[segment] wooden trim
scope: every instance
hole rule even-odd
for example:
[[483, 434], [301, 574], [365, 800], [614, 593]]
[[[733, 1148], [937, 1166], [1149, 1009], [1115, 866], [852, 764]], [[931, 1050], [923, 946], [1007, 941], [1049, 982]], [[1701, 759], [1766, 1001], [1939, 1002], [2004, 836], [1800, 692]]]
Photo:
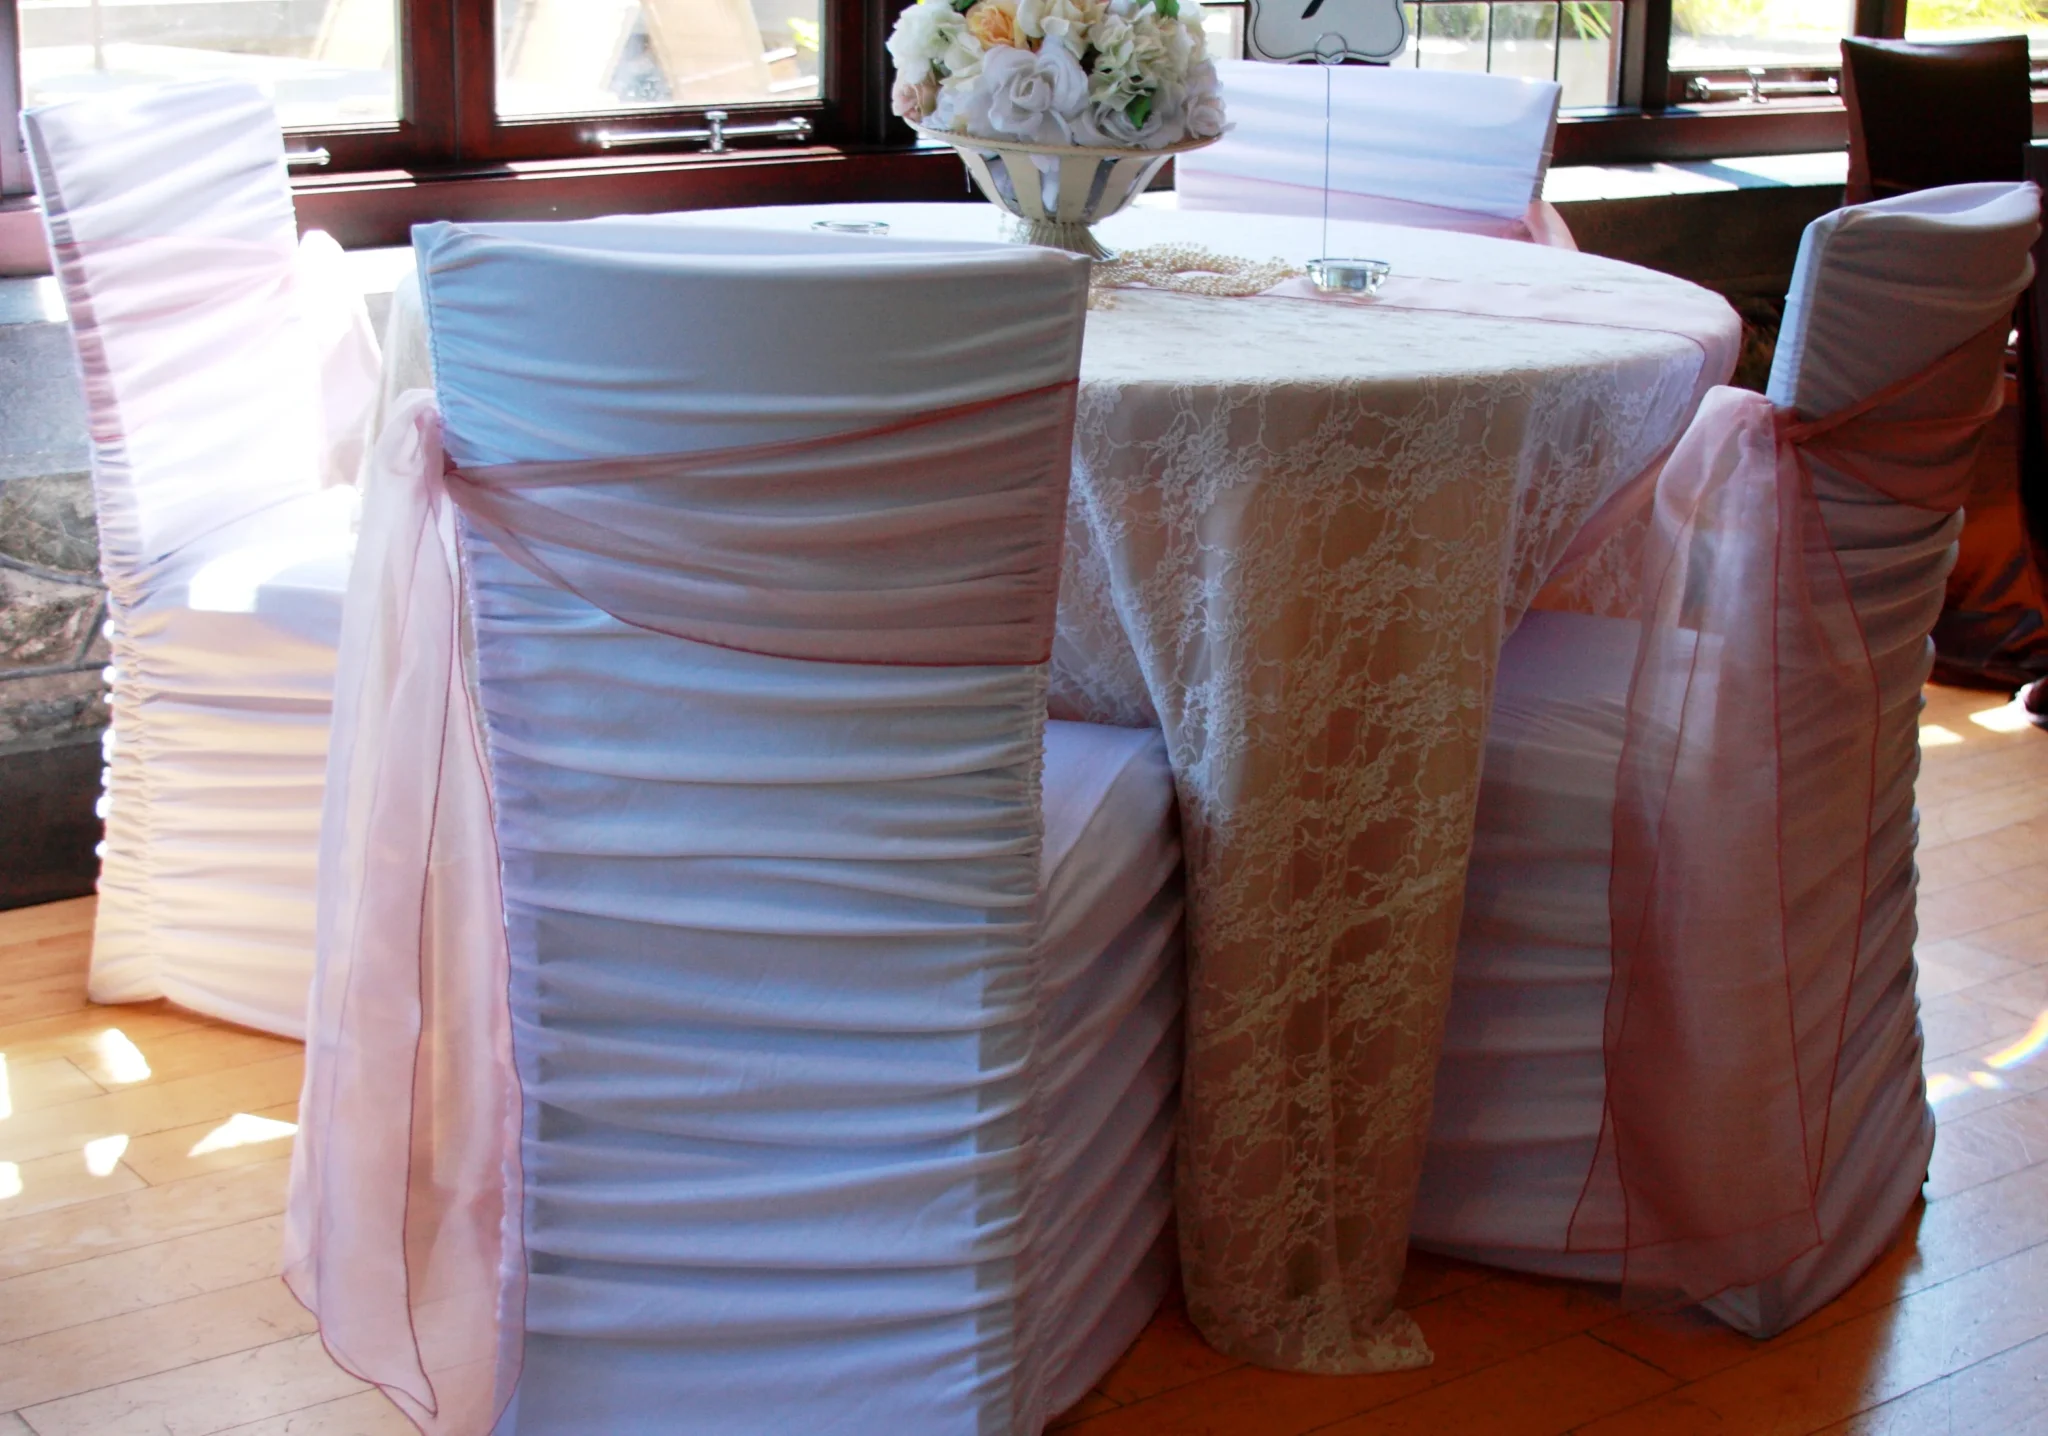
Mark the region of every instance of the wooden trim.
[[594, 215], [786, 204], [972, 200], [959, 158], [951, 150], [905, 149], [850, 150], [815, 147], [792, 153], [736, 152], [716, 157], [643, 156], [511, 164], [439, 173], [389, 172], [299, 177], [293, 184], [300, 227], [325, 229], [347, 247], [406, 244], [412, 224], [437, 220], [569, 219]]
[[1855, 35], [1863, 37], [1898, 38], [1903, 36], [1906, 22], [1907, 0], [1855, 0], [1853, 29]]
[[1784, 101], [1763, 106], [1727, 105], [1570, 115], [1560, 118], [1554, 152], [1555, 165], [1634, 163], [1839, 150], [1847, 148], [1847, 121], [1841, 102], [1832, 99], [1813, 103]]
[[1622, 105], [1631, 109], [1663, 110], [1668, 87], [1671, 5], [1668, 0], [1631, 0], [1624, 6], [1622, 70], [1619, 99]]
[[401, 0], [397, 7], [399, 88], [399, 121], [394, 125], [351, 126], [332, 129], [294, 129], [289, 132], [295, 142], [326, 148], [332, 157], [329, 170], [347, 172], [430, 164], [457, 152], [454, 0]]

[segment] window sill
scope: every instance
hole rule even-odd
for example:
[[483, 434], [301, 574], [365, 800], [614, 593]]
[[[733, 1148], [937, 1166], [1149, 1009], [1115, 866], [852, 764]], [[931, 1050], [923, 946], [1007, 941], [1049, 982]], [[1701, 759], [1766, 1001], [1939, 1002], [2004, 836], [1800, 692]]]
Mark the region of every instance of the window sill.
[[836, 149], [834, 147], [740, 149], [716, 156], [700, 153], [616, 156], [516, 163], [451, 173], [369, 172], [294, 177], [294, 196], [301, 227], [327, 229], [347, 248], [408, 243], [411, 225], [432, 220], [563, 219], [610, 213], [635, 213], [772, 204], [965, 200], [972, 197], [957, 156], [945, 148]]

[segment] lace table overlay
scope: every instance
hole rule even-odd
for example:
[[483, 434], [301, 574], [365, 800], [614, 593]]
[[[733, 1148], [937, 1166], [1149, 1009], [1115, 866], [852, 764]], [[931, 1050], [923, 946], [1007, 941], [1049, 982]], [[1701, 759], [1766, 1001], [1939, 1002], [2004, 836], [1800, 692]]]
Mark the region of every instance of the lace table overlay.
[[[1112, 305], [1088, 317], [1052, 687], [1054, 716], [1164, 729], [1174, 765], [1189, 865], [1190, 1023], [1178, 1194], [1185, 1284], [1193, 1320], [1218, 1350], [1267, 1365], [1317, 1372], [1384, 1372], [1430, 1361], [1419, 1330], [1395, 1308], [1453, 965], [1484, 733], [1499, 646], [1594, 508], [1668, 448], [1690, 414], [1701, 349], [1665, 332], [1280, 299], [1201, 296], [1262, 291], [1283, 279], [1217, 256], [1282, 253], [1282, 271], [1326, 250], [1314, 220], [1149, 209], [1145, 202], [1097, 228], [1125, 257]], [[1689, 288], [1674, 279], [1568, 251], [1453, 234], [1332, 223], [1328, 252], [1374, 256], [1408, 276], [1581, 285], [1638, 299], [1646, 312]], [[808, 227], [818, 217], [879, 219], [909, 237], [994, 239], [1001, 218], [990, 205], [864, 205], [679, 215], [674, 222]], [[387, 382], [402, 389], [430, 368], [415, 294], [401, 291], [386, 348]], [[1595, 560], [1565, 599], [1602, 607], [1617, 567]]]
[[[1189, 864], [1191, 983], [1179, 1201], [1186, 1289], [1193, 1319], [1214, 1346], [1258, 1363], [1319, 1373], [1384, 1371], [1427, 1364], [1431, 1354], [1411, 1320], [1394, 1310], [1451, 976], [1493, 671], [1500, 644], [1592, 509], [1668, 445], [1688, 414], [1699, 351], [1665, 337], [1517, 322], [1477, 365], [1478, 337], [1508, 324], [1465, 316], [1403, 314], [1126, 291], [1089, 322], [1054, 680], [1056, 714], [1119, 724], [1160, 723], [1174, 759]], [[1201, 330], [1237, 377], [1143, 378], [1106, 373], [1166, 351], [1187, 372], [1179, 332]]]

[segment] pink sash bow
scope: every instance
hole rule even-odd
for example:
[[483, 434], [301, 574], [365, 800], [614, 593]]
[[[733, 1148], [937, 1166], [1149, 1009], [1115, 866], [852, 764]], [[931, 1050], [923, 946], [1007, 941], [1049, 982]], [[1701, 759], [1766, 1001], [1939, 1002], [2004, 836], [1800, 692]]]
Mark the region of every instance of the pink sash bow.
[[[1643, 560], [1642, 627], [1618, 778], [1610, 898], [1614, 968], [1606, 1019], [1606, 1105], [1598, 1148], [1570, 1228], [1570, 1250], [1622, 1252], [1626, 1286], [1659, 1299], [1697, 1300], [1763, 1280], [1823, 1241], [1818, 1196], [1832, 1145], [1831, 1103], [1856, 972], [1871, 939], [1865, 928], [1880, 719], [1879, 683], [1843, 570], [1823, 525], [1811, 465], [1816, 461], [1897, 501], [1941, 513], [1961, 506], [1979, 439], [2001, 400], [2002, 323], [1923, 370], [1832, 416], [1802, 422], [1751, 391], [1715, 388], [1663, 468]], [[1790, 761], [1817, 742], [1828, 743], [1839, 762]]]

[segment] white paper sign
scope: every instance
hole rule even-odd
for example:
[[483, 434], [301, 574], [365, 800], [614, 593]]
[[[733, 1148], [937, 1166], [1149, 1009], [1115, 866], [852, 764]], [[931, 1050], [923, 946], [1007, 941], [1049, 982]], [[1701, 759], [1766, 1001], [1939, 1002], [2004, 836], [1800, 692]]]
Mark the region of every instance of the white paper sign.
[[1341, 60], [1388, 61], [1404, 49], [1407, 37], [1406, 13], [1399, 0], [1250, 0], [1247, 46], [1251, 58], [1276, 61], [1322, 60], [1331, 64]]

